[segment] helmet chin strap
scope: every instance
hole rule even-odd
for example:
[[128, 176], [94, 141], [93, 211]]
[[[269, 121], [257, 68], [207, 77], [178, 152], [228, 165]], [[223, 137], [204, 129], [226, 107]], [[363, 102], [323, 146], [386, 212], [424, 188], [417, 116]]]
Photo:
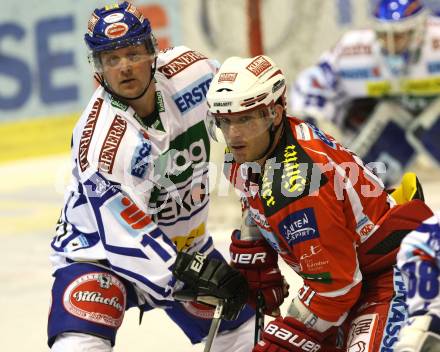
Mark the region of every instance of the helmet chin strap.
[[274, 143], [275, 139], [275, 136], [277, 132], [284, 124], [284, 118], [282, 118], [282, 120], [278, 126], [275, 126], [273, 122], [271, 124], [269, 131], [269, 141], [268, 145], [264, 151], [260, 155], [256, 160], [260, 160], [267, 156]]
[[96, 73], [94, 76], [95, 80], [103, 87], [105, 91], [120, 100], [136, 100], [142, 97], [147, 91], [153, 79], [156, 70], [156, 66], [157, 58], [155, 58], [153, 65], [152, 64], [150, 79], [148, 83], [141, 93], [135, 97], [126, 97], [118, 94], [112, 90], [105, 80], [101, 74]]

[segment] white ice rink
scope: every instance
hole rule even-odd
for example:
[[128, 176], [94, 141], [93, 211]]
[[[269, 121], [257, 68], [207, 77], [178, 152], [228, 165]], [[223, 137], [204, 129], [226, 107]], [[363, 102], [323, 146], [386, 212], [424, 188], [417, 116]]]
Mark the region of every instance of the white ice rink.
[[[46, 324], [52, 278], [49, 261], [50, 243], [61, 207], [64, 188], [70, 171], [68, 157], [64, 155], [16, 162], [0, 165], [0, 305], [0, 351], [47, 351], [46, 341]], [[115, 351], [162, 351], [179, 352], [202, 351], [201, 346], [193, 347], [188, 343], [185, 337], [168, 319], [162, 311], [156, 310], [145, 314], [142, 325], [138, 326], [138, 310], [128, 311], [118, 334]], [[239, 213], [239, 206], [233, 197], [214, 197], [211, 203], [210, 228], [219, 249], [225, 253], [231, 229], [237, 224]], [[440, 209], [440, 171], [422, 167], [418, 173], [424, 187], [427, 203], [435, 209]], [[288, 282], [298, 285], [301, 281], [287, 268], [283, 266], [283, 271], [288, 277]], [[295, 287], [291, 287], [291, 292], [295, 292]]]

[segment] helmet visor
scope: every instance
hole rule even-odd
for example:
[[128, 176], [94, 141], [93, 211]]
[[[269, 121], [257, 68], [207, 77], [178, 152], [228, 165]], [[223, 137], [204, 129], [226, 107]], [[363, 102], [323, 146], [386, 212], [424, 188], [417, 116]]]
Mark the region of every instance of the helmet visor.
[[264, 108], [262, 109], [250, 111], [239, 114], [214, 114], [209, 111], [207, 113], [207, 122], [209, 134], [214, 141], [227, 144], [230, 139], [231, 130], [236, 131], [233, 133], [240, 135], [244, 138], [250, 135], [254, 137], [258, 135], [263, 134], [271, 128], [273, 121], [273, 114], [269, 111], [273, 108]]
[[414, 35], [414, 30], [410, 30], [398, 32], [394, 32], [390, 30], [391, 31], [377, 31], [376, 35], [382, 47], [387, 54], [392, 55], [398, 55], [402, 54], [406, 52], [410, 49], [411, 45]]
[[[108, 70], [114, 70], [119, 69], [125, 65], [141, 64], [153, 61], [156, 55], [157, 51], [155, 42], [155, 38], [151, 35], [146, 41], [144, 37], [141, 37], [134, 41], [127, 41], [123, 43], [126, 45], [117, 45], [106, 50], [98, 51], [93, 51], [89, 53], [88, 58], [89, 61], [92, 65], [95, 72], [100, 74], [104, 73]], [[127, 48], [123, 55], [119, 49]]]

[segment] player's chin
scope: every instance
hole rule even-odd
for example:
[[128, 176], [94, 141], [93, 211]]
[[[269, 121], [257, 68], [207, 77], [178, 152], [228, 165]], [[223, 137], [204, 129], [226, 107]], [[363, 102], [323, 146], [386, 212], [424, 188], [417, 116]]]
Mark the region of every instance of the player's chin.
[[137, 86], [138, 87], [120, 87], [118, 94], [124, 97], [130, 98], [134, 98], [138, 96], [142, 93], [142, 88]]
[[247, 149], [247, 147], [241, 146], [239, 147], [230, 147], [230, 149], [234, 157], [234, 160], [238, 163], [243, 163], [249, 161], [248, 158], [249, 160]]

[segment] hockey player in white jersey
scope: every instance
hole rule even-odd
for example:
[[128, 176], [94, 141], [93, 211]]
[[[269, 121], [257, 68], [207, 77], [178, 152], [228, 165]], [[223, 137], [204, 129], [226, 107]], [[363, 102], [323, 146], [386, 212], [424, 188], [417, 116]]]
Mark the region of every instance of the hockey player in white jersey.
[[[181, 303], [173, 300], [176, 280], [172, 274], [178, 250], [190, 254], [198, 252], [211, 258], [205, 262], [215, 263], [215, 268], [210, 273], [216, 280], [219, 297], [228, 299], [220, 332], [212, 351], [249, 351], [252, 347], [254, 310], [244, 305], [246, 290], [237, 270], [228, 266], [214, 246], [206, 225], [209, 200], [208, 185], [209, 140], [204, 120], [207, 112], [205, 95], [218, 65], [201, 54], [181, 46], [157, 54], [156, 45], [148, 20], [129, 2], [94, 10], [89, 22], [85, 40], [91, 51], [90, 57], [99, 85], [75, 127], [72, 138], [72, 183], [67, 191], [56, 234], [51, 244], [54, 281], [48, 327], [48, 343], [53, 351], [111, 351], [118, 329], [122, 323], [125, 309], [138, 306], [142, 312], [158, 307], [164, 308], [169, 317], [178, 325], [193, 343], [201, 342], [207, 336], [213, 314], [211, 307], [197, 303]], [[139, 349], [148, 350], [147, 341], [139, 341]]]
[[351, 30], [345, 33], [332, 49], [323, 54], [318, 64], [301, 72], [292, 86], [290, 99], [292, 112], [305, 119], [309, 119], [335, 135], [361, 157], [365, 162], [382, 161], [387, 167], [387, 174], [382, 176], [389, 185], [399, 179], [402, 172], [410, 163], [419, 151], [427, 152], [436, 162], [440, 162], [440, 145], [435, 137], [440, 131], [440, 121], [438, 117], [440, 109], [440, 24], [437, 17], [431, 16], [420, 0], [379, 0], [373, 14], [374, 24], [372, 29]]
[[406, 302], [408, 305], [409, 319], [400, 332], [398, 342], [395, 346], [394, 352], [427, 352], [440, 351], [440, 236], [440, 211], [423, 222], [421, 226], [407, 235], [402, 242], [397, 258], [397, 263], [403, 274], [408, 290]]

